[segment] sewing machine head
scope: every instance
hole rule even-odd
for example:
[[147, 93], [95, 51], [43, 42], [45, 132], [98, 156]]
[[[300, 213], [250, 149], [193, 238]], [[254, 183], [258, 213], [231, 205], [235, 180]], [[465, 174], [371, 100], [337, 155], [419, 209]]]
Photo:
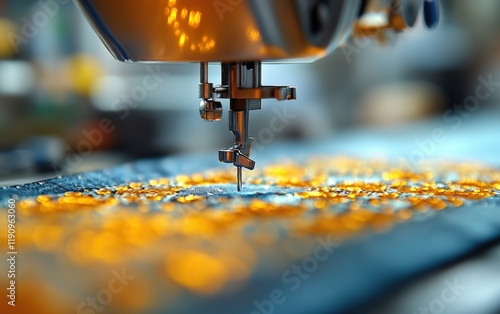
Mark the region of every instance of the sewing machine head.
[[[229, 99], [229, 128], [234, 136], [234, 143], [230, 148], [219, 150], [219, 160], [237, 167], [238, 191], [242, 185], [241, 168], [254, 169], [255, 163], [250, 156], [253, 139], [248, 135], [249, 111], [261, 109], [261, 99], [272, 98], [280, 100], [292, 100], [296, 98], [296, 91], [294, 86], [261, 86], [262, 61], [304, 60], [313, 61], [331, 52], [353, 32], [358, 36], [381, 36], [387, 30], [402, 31], [415, 22], [417, 13], [424, 0], [224, 0], [207, 1], [191, 0], [153, 0], [149, 1], [127, 0], [77, 0], [96, 32], [116, 59], [127, 62], [200, 62], [199, 96], [202, 100], [199, 108], [201, 117], [208, 122], [221, 120], [223, 111], [220, 99]], [[424, 1], [425, 21], [430, 28], [435, 27], [439, 14], [436, 0]], [[221, 63], [221, 84], [214, 85], [208, 81], [208, 62]]]

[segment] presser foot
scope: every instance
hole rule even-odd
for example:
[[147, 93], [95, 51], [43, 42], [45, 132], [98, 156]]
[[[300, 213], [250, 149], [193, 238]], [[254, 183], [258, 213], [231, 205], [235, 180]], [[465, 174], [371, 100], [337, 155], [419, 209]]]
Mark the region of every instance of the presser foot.
[[241, 192], [243, 183], [242, 176], [242, 168], [245, 168], [251, 170], [255, 169], [255, 161], [250, 158], [242, 153], [238, 147], [232, 147], [234, 148], [223, 149], [219, 150], [219, 161], [226, 163], [232, 163], [236, 167], [237, 173], [236, 177], [237, 185], [237, 190]]

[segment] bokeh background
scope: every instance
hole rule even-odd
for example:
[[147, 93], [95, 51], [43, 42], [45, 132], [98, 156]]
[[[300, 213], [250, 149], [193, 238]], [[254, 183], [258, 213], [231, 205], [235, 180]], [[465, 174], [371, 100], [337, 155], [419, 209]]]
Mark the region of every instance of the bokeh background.
[[[475, 93], [484, 78], [500, 83], [500, 0], [442, 0], [442, 21], [435, 31], [426, 30], [420, 18], [414, 28], [396, 36], [389, 35], [384, 41], [349, 41], [330, 55], [313, 63], [289, 64], [264, 64], [263, 83], [267, 85], [297, 85], [299, 100], [292, 102], [263, 101], [263, 110], [250, 113], [251, 132], [256, 138], [256, 162], [263, 155], [306, 156], [324, 145], [340, 155], [355, 155], [372, 158], [379, 156], [406, 161], [440, 158], [464, 161], [480, 161], [499, 167], [498, 139], [500, 135], [500, 87], [490, 92], [490, 96], [481, 101], [477, 111], [459, 113], [456, 106]], [[72, 1], [58, 0], [58, 14], [40, 21], [41, 2], [29, 0], [0, 0], [0, 186], [10, 186], [62, 175], [106, 168], [126, 162], [152, 157], [211, 152], [216, 163], [218, 149], [231, 145], [232, 138], [225, 119], [217, 123], [203, 123], [198, 114], [198, 93], [199, 69], [197, 64], [172, 64], [152, 65], [119, 63], [113, 59]], [[458, 277], [476, 287], [459, 301], [447, 308], [449, 313], [491, 313], [490, 308], [498, 310], [500, 249], [498, 245], [486, 253], [480, 248], [470, 260], [419, 279], [417, 283], [390, 295], [373, 313], [405, 313], [427, 303], [442, 291], [443, 278]], [[142, 83], [152, 70], [158, 85], [141, 100], [129, 103], [131, 90]], [[277, 112], [286, 112], [293, 117], [282, 131], [272, 133], [272, 139], [262, 137], [262, 130], [268, 129]], [[453, 232], [461, 234], [473, 229], [492, 233], [499, 229], [482, 227], [486, 218], [478, 213], [470, 221], [459, 215], [466, 223]], [[34, 218], [30, 221], [41, 243], [56, 246], [42, 224]], [[148, 299], [148, 281], [142, 277], [137, 287], [143, 299], [121, 295], [123, 304]], [[25, 285], [29, 293], [42, 299], [40, 290], [60, 296], [40, 283], [52, 283], [47, 279]], [[110, 275], [90, 270], [63, 278], [70, 280], [103, 278], [107, 282]], [[366, 247], [351, 252], [383, 257], [366, 239]], [[394, 238], [410, 253], [409, 239], [417, 242], [417, 237], [399, 237]], [[22, 261], [38, 271], [39, 254]], [[288, 260], [280, 264], [275, 259], [266, 264], [281, 271], [288, 266]], [[219, 82], [218, 66], [211, 65], [210, 81]], [[446, 141], [432, 141], [436, 129], [443, 130]], [[96, 133], [104, 121], [109, 121], [113, 131]], [[45, 275], [65, 274], [47, 259], [52, 270]], [[88, 281], [91, 293], [104, 284]], [[424, 230], [428, 242], [438, 246], [430, 233]], [[433, 232], [449, 231], [434, 223]], [[92, 146], [82, 147], [90, 139], [85, 135], [93, 134]], [[61, 220], [61, 225], [72, 227], [75, 222]], [[450, 232], [449, 239], [463, 239]], [[160, 251], [156, 248], [146, 251], [152, 255]], [[74, 289], [66, 289], [68, 294], [82, 292]], [[80, 302], [68, 299], [71, 307]], [[446, 118], [451, 109], [452, 123]], [[366, 261], [360, 258], [353, 260], [361, 264]], [[31, 26], [35, 19], [40, 26]], [[95, 222], [87, 219], [90, 227]], [[83, 237], [84, 248], [88, 241]]]
[[[199, 117], [197, 96], [198, 64], [164, 64], [158, 68], [141, 64], [119, 63], [113, 59], [72, 1], [62, 1], [59, 9], [62, 13], [38, 22], [42, 27], [29, 28], [30, 24], [42, 8], [38, 2], [25, 0], [1, 0], [0, 5], [0, 184], [4, 186], [33, 181], [58, 175], [102, 168], [139, 158], [174, 154], [213, 151], [215, 159], [217, 149], [230, 145], [232, 138], [225, 119], [218, 123], [205, 123]], [[276, 110], [298, 116], [282, 131], [275, 133], [271, 141], [261, 139], [262, 150], [267, 150], [281, 140], [323, 141], [333, 143], [354, 132], [363, 132], [370, 136], [377, 134], [399, 134], [398, 129], [422, 124], [431, 119], [439, 123], [444, 113], [475, 92], [479, 76], [500, 75], [500, 2], [495, 0], [461, 1], [442, 0], [444, 16], [437, 30], [428, 32], [420, 19], [414, 28], [382, 44], [376, 41], [348, 42], [347, 46], [314, 63], [264, 65], [263, 84], [298, 85], [298, 101], [291, 102], [264, 101], [263, 110], [251, 114], [251, 133], [259, 139], [259, 131], [268, 126]], [[162, 73], [159, 86], [148, 93], [145, 99], [130, 105], [124, 97], [148, 75], [148, 67]], [[92, 145], [91, 152], [82, 154], [78, 144], [86, 139], [83, 131], [92, 131], [104, 118], [110, 118], [116, 128]], [[480, 104], [480, 112], [491, 112], [500, 106], [500, 91]], [[409, 132], [409, 151], [415, 148], [414, 139], [427, 137], [433, 126]], [[211, 65], [211, 81], [219, 82], [218, 67]], [[457, 145], [469, 144], [473, 139], [461, 141]], [[377, 144], [369, 148], [376, 153]]]

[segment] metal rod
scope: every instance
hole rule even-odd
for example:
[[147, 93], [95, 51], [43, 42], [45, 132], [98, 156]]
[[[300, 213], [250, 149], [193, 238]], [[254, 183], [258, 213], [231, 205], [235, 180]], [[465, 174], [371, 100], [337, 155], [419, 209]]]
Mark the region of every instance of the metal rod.
[[237, 169], [237, 189], [239, 193], [242, 189], [242, 167], [236, 167]]
[[208, 62], [201, 62], [200, 65], [200, 80], [202, 84], [208, 83]]

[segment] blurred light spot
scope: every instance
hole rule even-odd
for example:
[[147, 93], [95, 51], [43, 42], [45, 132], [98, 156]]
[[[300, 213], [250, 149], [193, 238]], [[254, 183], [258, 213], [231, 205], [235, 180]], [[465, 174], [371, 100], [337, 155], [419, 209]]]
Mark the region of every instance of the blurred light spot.
[[196, 28], [200, 25], [202, 16], [202, 13], [198, 11], [191, 11], [189, 15], [189, 21], [188, 23], [190, 27]]
[[165, 266], [165, 270], [168, 276], [177, 283], [194, 292], [207, 295], [215, 294], [222, 289], [228, 278], [226, 267], [222, 261], [202, 252], [191, 250], [182, 250], [171, 253], [167, 258]]
[[35, 74], [30, 64], [26, 62], [18, 61], [2, 61], [0, 64], [0, 94], [12, 96], [22, 96], [27, 94], [31, 92], [35, 85]]

